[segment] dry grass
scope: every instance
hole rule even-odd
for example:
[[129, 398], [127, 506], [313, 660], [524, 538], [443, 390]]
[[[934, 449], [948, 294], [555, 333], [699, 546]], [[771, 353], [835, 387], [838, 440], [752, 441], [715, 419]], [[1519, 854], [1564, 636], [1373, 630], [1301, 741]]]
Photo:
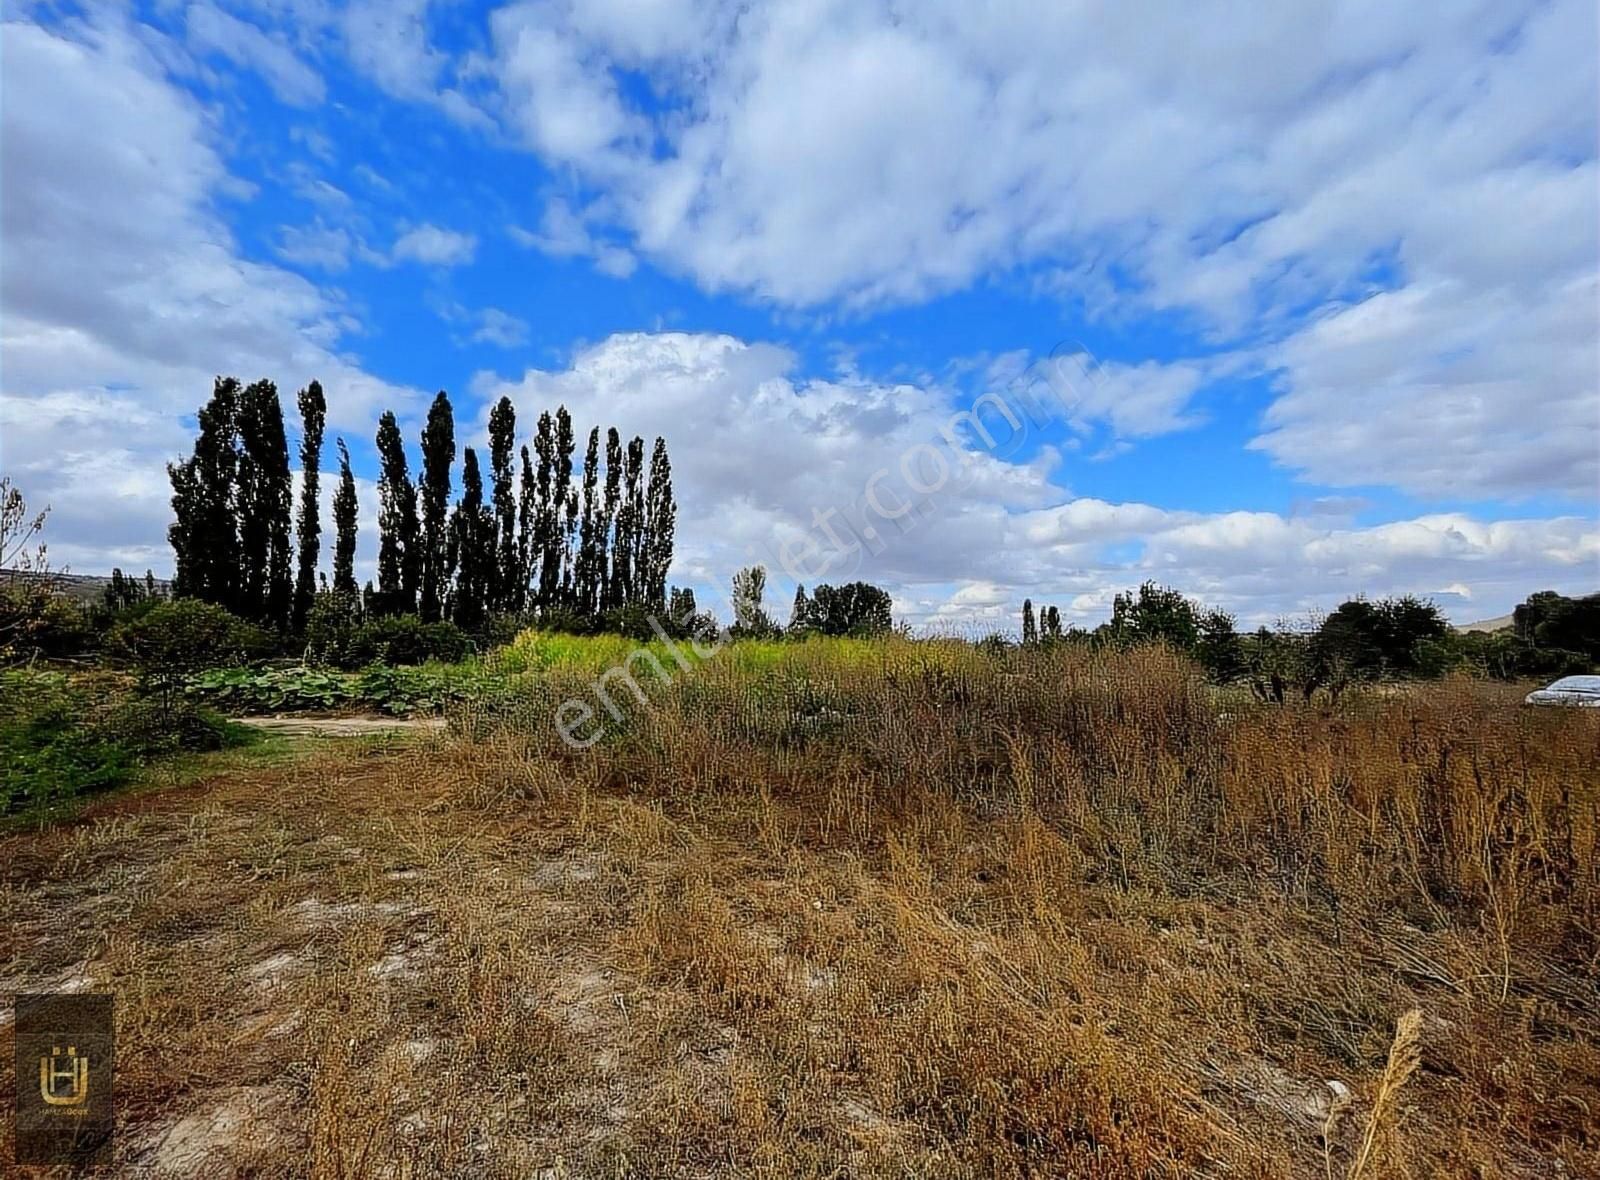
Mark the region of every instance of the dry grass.
[[1600, 1174], [1600, 1055], [1595, 1004], [1600, 937], [1600, 717], [1520, 709], [1509, 691], [1454, 683], [1325, 710], [1218, 704], [1184, 666], [1159, 653], [985, 657], [967, 648], [890, 644], [840, 660], [814, 649], [777, 663], [712, 661], [587, 754], [568, 751], [549, 726], [561, 675], [530, 682], [521, 707], [465, 720], [465, 734], [398, 748], [356, 746], [102, 808], [78, 825], [0, 842], [0, 988], [90, 984], [118, 995], [120, 1155], [125, 1167], [180, 1175], [367, 1176], [1568, 1176]]

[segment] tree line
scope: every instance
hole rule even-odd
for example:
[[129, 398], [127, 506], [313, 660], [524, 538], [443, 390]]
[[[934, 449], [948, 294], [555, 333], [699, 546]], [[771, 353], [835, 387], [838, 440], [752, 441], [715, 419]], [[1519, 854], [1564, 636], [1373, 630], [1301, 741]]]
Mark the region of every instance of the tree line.
[[1351, 685], [1385, 679], [1432, 678], [1460, 668], [1501, 679], [1584, 673], [1600, 664], [1600, 594], [1571, 598], [1549, 591], [1535, 593], [1515, 609], [1512, 626], [1495, 632], [1456, 632], [1434, 602], [1408, 595], [1372, 600], [1358, 596], [1305, 627], [1260, 628], [1252, 634], [1239, 634], [1232, 614], [1193, 602], [1177, 590], [1146, 581], [1137, 591], [1116, 594], [1110, 619], [1092, 631], [1062, 625], [1058, 608], [1023, 601], [1022, 645], [1086, 642], [1126, 646], [1159, 641], [1194, 658], [1216, 684], [1245, 683], [1261, 700], [1281, 703], [1292, 693], [1309, 699], [1320, 690], [1335, 698]]
[[199, 415], [193, 454], [168, 468], [173, 491], [169, 539], [175, 555], [174, 595], [212, 602], [253, 623], [288, 634], [303, 634], [319, 589], [371, 617], [417, 615], [423, 623], [447, 621], [472, 630], [494, 615], [532, 616], [596, 626], [609, 615], [630, 609], [664, 611], [677, 514], [667, 444], [657, 437], [647, 463], [643, 438], [624, 439], [616, 428], [592, 428], [579, 466], [572, 418], [564, 406], [539, 414], [531, 445], [516, 446], [516, 409], [504, 396], [490, 410], [486, 475], [475, 447], [460, 449], [460, 492], [455, 498], [456, 429], [453, 405], [443, 390], [432, 400], [420, 438], [421, 465], [414, 479], [399, 423], [391, 410], [380, 415], [375, 442], [380, 465], [377, 576], [359, 591], [354, 571], [359, 509], [348, 447], [338, 438], [339, 481], [333, 500], [332, 586], [317, 572], [321, 553], [320, 478], [326, 415], [325, 393], [315, 380], [299, 391], [301, 489], [292, 528], [293, 484], [282, 408], [275, 383], [219, 377]]

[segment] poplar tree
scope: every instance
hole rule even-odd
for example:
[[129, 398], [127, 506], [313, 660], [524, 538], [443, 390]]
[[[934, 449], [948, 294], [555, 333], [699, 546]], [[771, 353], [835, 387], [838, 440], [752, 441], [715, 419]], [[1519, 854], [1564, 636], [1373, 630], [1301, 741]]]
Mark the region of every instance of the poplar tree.
[[797, 586], [795, 597], [792, 607], [788, 630], [792, 633], [798, 634], [810, 626], [810, 604], [803, 584]]
[[556, 546], [556, 511], [553, 499], [556, 456], [554, 420], [546, 410], [539, 416], [534, 445], [538, 459], [537, 472], [534, 540], [538, 555], [538, 604], [541, 610], [547, 610], [555, 604], [555, 590], [559, 577], [559, 558]]
[[514, 456], [515, 412], [509, 397], [502, 396], [492, 409], [489, 418], [490, 467], [493, 484], [493, 502], [497, 536], [497, 556], [490, 585], [488, 605], [491, 610], [506, 611], [521, 609], [516, 590], [518, 576], [516, 504], [513, 461]]
[[643, 465], [643, 439], [636, 436], [628, 443], [623, 472], [623, 488], [613, 546], [613, 567], [618, 605], [633, 605], [641, 600], [640, 565], [644, 519]]
[[536, 479], [528, 446], [524, 444], [520, 449], [519, 499], [518, 508], [518, 560], [516, 597], [519, 611], [526, 610], [530, 604], [530, 595], [533, 591], [532, 581], [538, 556], [535, 540], [537, 521]]
[[298, 564], [294, 595], [293, 629], [296, 634], [302, 633], [316, 590], [316, 574], [320, 553], [320, 462], [326, 414], [326, 403], [321, 385], [315, 379], [296, 396], [302, 421], [302, 435], [299, 453], [302, 485], [296, 531]]
[[604, 496], [597, 534], [598, 574], [600, 589], [600, 609], [602, 613], [620, 604], [619, 585], [615, 575], [615, 545], [613, 537], [620, 506], [623, 459], [620, 436], [615, 426], [607, 430]]
[[603, 559], [597, 547], [597, 534], [600, 508], [597, 502], [599, 449], [599, 427], [594, 427], [589, 434], [583, 463], [581, 490], [582, 507], [575, 583], [576, 609], [585, 616], [593, 616], [598, 606], [600, 577]]
[[450, 586], [449, 551], [447, 524], [451, 486], [451, 470], [456, 453], [452, 405], [445, 391], [440, 390], [432, 403], [422, 435], [422, 469], [420, 487], [421, 517], [421, 566], [419, 614], [423, 622], [434, 622], [443, 618], [444, 604]]
[[572, 487], [573, 459], [575, 440], [570, 414], [564, 405], [559, 405], [555, 417], [554, 442], [554, 468], [552, 480], [552, 507], [556, 554], [558, 596], [563, 600], [570, 598], [572, 577], [571, 538], [576, 519], [577, 504]]
[[454, 552], [457, 578], [453, 604], [454, 622], [465, 628], [475, 627], [483, 620], [489, 583], [496, 558], [496, 531], [494, 518], [485, 506], [481, 473], [474, 448], [468, 446], [463, 453], [463, 494], [452, 515], [450, 545]]
[[1024, 645], [1032, 645], [1037, 643], [1038, 639], [1033, 605], [1030, 599], [1025, 599], [1023, 606], [1022, 619], [1022, 641]]
[[671, 467], [664, 439], [657, 436], [651, 459], [645, 502], [641, 550], [641, 574], [644, 603], [655, 610], [665, 605], [666, 578], [672, 559], [677, 508], [671, 484]]
[[417, 605], [417, 588], [420, 552], [416, 488], [412, 482], [400, 432], [393, 411], [385, 411], [380, 420], [376, 441], [380, 462], [380, 492], [378, 582], [374, 605], [378, 614], [414, 613]]
[[175, 518], [167, 533], [175, 554], [174, 597], [194, 597], [232, 609], [238, 604], [239, 544], [235, 501], [238, 460], [237, 423], [240, 384], [234, 377], [216, 377], [211, 398], [198, 412], [199, 429], [191, 458], [167, 468], [173, 488], [172, 504]]
[[353, 599], [359, 594], [354, 574], [354, 560], [357, 538], [359, 507], [355, 483], [346, 444], [340, 437], [337, 444], [340, 455], [340, 483], [333, 500], [333, 512], [336, 531], [332, 587], [335, 593], [349, 595]]
[[240, 399], [238, 416], [239, 454], [236, 497], [240, 558], [239, 613], [246, 618], [282, 629], [287, 627], [292, 603], [290, 533], [292, 486], [281, 405], [275, 384], [263, 379], [248, 386]]

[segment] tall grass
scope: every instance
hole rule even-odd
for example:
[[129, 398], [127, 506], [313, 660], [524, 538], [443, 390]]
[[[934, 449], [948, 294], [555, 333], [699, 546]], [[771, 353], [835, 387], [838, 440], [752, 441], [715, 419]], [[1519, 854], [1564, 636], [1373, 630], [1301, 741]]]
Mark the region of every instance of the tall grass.
[[[1470, 912], [1492, 925], [1501, 943], [1526, 935], [1564, 939], [1567, 949], [1593, 952], [1600, 881], [1596, 817], [1600, 718], [1516, 706], [1516, 690], [1462, 680], [1398, 695], [1354, 695], [1336, 707], [1265, 705], [1211, 688], [1189, 662], [1158, 646], [1123, 653], [1070, 647], [991, 654], [965, 643], [896, 640], [735, 644], [683, 672], [660, 650], [671, 684], [638, 673], [651, 698], [605, 726], [597, 751], [606, 766], [646, 790], [712, 794], [735, 781], [798, 798], [822, 798], [845, 783], [871, 808], [889, 814], [933, 794], [1000, 812], [1034, 809], [1125, 886], [1158, 881], [1171, 886], [1214, 871], [1268, 871], [1291, 892], [1345, 908], [1380, 907], [1422, 922]], [[571, 759], [551, 723], [556, 703], [586, 693], [588, 680], [637, 648], [625, 640], [524, 635], [505, 657], [551, 673], [527, 678], [496, 718], [553, 760]], [[1554, 907], [1571, 919], [1550, 926], [1541, 907]]]
[[[1346, 1127], [1345, 1162], [1353, 1175], [1404, 1175], [1408, 1149], [1388, 1132], [1413, 1052], [1466, 1085], [1455, 1114], [1500, 1102], [1528, 1112], [1536, 1091], [1510, 1096], [1486, 1046], [1496, 1043], [1529, 1087], [1560, 1086], [1534, 1026], [1515, 1013], [1538, 1010], [1552, 1034], [1587, 1046], [1568, 1065], [1600, 1066], [1586, 1017], [1600, 961], [1600, 715], [1521, 707], [1515, 689], [1462, 680], [1320, 704], [1267, 705], [1209, 686], [1195, 667], [1162, 647], [1119, 652], [1068, 647], [991, 653], [963, 643], [895, 641], [735, 645], [658, 687], [583, 754], [565, 747], [550, 722], [554, 705], [585, 690], [580, 677], [531, 677], [493, 722], [555, 793], [569, 780], [652, 800], [703, 825], [741, 823], [753, 848], [867, 858], [886, 893], [890, 926], [831, 960], [871, 981], [834, 997], [831, 1013], [865, 1048], [850, 1050], [888, 1107], [960, 1145], [960, 1158], [1008, 1173], [1054, 1167], [1117, 1175], [1153, 1174], [1243, 1155], [1182, 1096], [1185, 1075], [1161, 1064], [1160, 1030], [1182, 1039], [1188, 1006], [1215, 1007], [1268, 1043], [1298, 1045], [1331, 1077], [1382, 1079], [1368, 1115]], [[690, 982], [732, 1014], [783, 1013], [759, 1022], [773, 1052], [793, 1066], [819, 1051], [795, 1030], [820, 1021], [784, 998], [767, 949], [740, 938], [726, 883], [689, 877], [648, 908], [631, 935], [639, 969]], [[1232, 964], [1147, 983], [1168, 1011], [1132, 997], [1089, 1000], [1095, 958], [1152, 954], [1145, 922], [1163, 929], [1196, 905], [1248, 930]], [[981, 892], [1012, 917], [974, 945], [944, 923], [985, 828], [999, 822], [1007, 847]], [[1396, 1016], [1416, 1006], [1452, 1014], [1427, 1041], [1418, 1017], [1403, 1021], [1404, 1071], [1384, 1058]], [[1109, 912], [1124, 915], [1089, 949], [1074, 929]], [[1586, 1083], [1573, 1092], [1574, 1114], [1600, 1090]], [[1478, 1142], [1497, 1132], [1432, 1129]]]

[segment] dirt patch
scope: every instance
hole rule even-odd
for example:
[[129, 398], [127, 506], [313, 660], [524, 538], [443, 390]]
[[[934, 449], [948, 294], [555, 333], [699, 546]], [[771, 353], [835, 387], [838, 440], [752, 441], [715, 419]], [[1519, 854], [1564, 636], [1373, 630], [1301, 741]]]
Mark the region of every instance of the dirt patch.
[[234, 723], [279, 735], [342, 738], [389, 734], [438, 733], [447, 729], [446, 719], [437, 717], [415, 718], [358, 717], [322, 718], [300, 717], [241, 717], [231, 719]]
[[285, 1086], [237, 1087], [218, 1095], [215, 1104], [184, 1117], [162, 1129], [144, 1134], [142, 1147], [136, 1147], [130, 1155], [140, 1173], [162, 1177], [224, 1178], [237, 1175], [257, 1161], [280, 1155], [291, 1141], [283, 1127], [292, 1121], [286, 1116], [294, 1098]]

